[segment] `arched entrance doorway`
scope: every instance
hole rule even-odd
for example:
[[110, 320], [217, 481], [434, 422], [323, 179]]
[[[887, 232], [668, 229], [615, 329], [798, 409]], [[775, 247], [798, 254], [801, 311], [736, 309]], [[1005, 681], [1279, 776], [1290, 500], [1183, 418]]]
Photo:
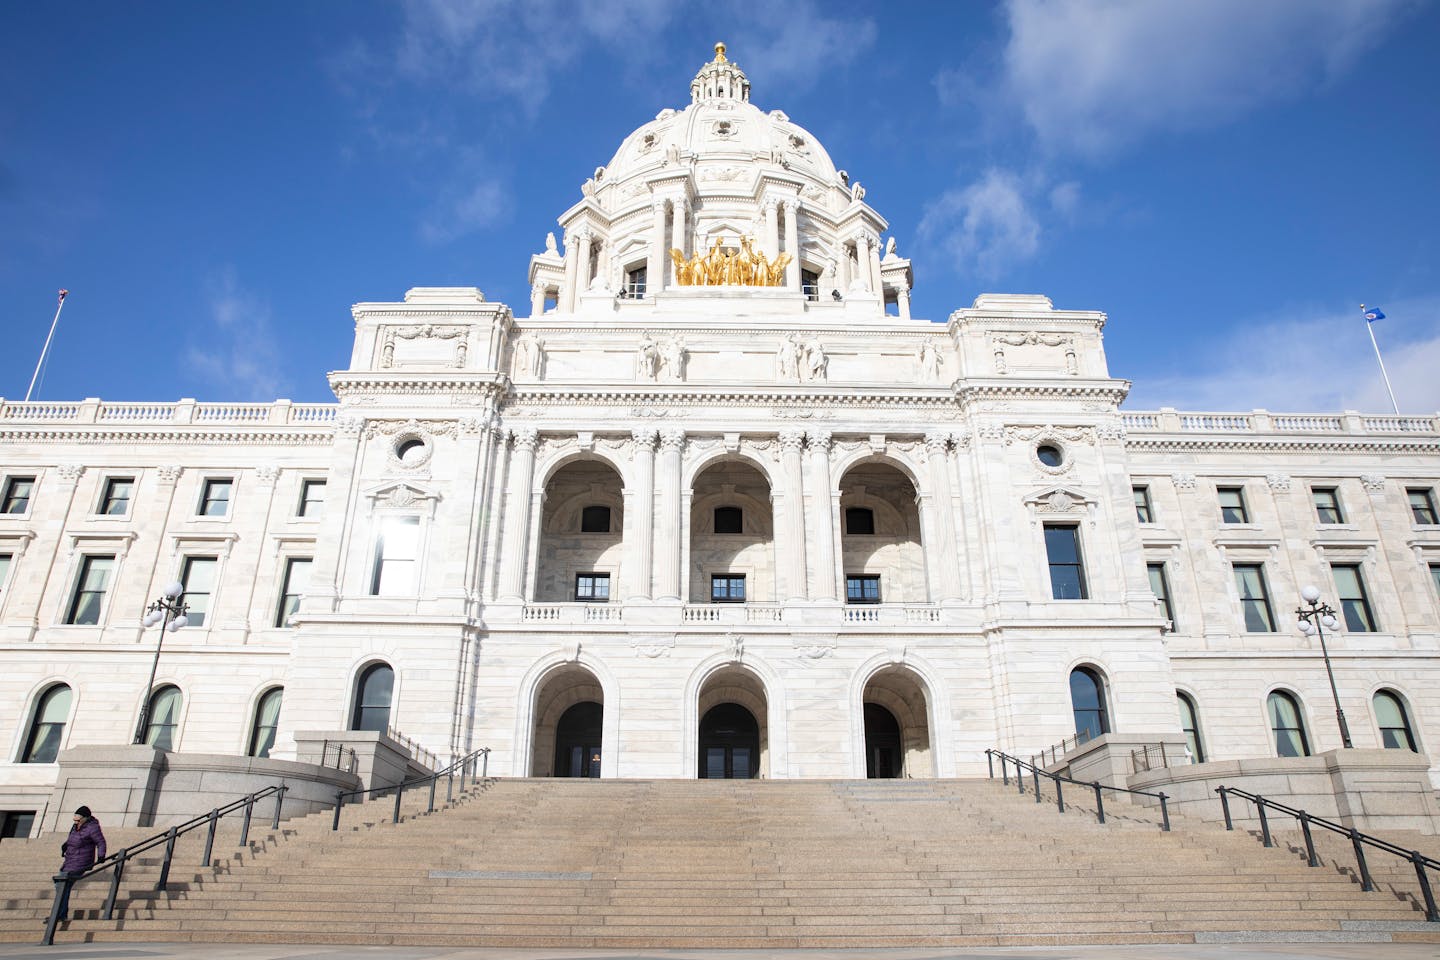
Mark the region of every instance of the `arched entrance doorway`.
[[894, 715], [884, 707], [874, 703], [864, 703], [864, 718], [866, 757], [866, 777], [873, 779], [899, 778], [903, 776], [903, 752], [900, 726]]
[[759, 774], [760, 730], [756, 718], [747, 708], [737, 703], [725, 702], [713, 707], [702, 717], [699, 728], [699, 777], [705, 779], [749, 779]]
[[536, 692], [533, 716], [534, 725], [530, 753], [529, 775], [537, 777], [580, 777], [599, 776], [599, 772], [604, 716], [604, 697], [601, 684], [592, 672], [577, 664], [571, 663], [557, 667], [548, 673]]
[[603, 719], [603, 707], [599, 702], [584, 701], [570, 706], [560, 717], [556, 730], [556, 744], [553, 768], [555, 777], [600, 778]]
[[923, 680], [913, 671], [901, 665], [892, 665], [877, 671], [866, 683], [862, 694], [866, 776], [870, 778], [923, 778], [935, 775], [930, 729], [928, 699]]

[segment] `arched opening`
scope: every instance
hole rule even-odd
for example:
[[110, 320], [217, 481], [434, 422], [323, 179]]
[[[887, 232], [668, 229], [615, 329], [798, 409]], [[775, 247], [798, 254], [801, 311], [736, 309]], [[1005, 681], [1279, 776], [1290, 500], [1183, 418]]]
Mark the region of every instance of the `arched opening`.
[[276, 687], [265, 692], [257, 701], [248, 743], [247, 755], [259, 758], [268, 758], [275, 740], [284, 688]]
[[699, 777], [709, 779], [750, 779], [759, 776], [759, 725], [754, 715], [746, 708], [738, 704], [726, 702], [710, 708], [701, 719], [699, 731], [700, 760]]
[[1201, 737], [1198, 716], [1198, 710], [1192, 698], [1186, 693], [1177, 691], [1177, 694], [1182, 730], [1186, 739], [1187, 750], [1193, 763], [1200, 763], [1205, 762], [1206, 758]]
[[165, 685], [156, 689], [151, 696], [146, 723], [144, 742], [158, 749], [168, 751], [173, 750], [178, 736], [178, 727], [182, 702], [181, 690], [175, 685]]
[[44, 691], [37, 701], [21, 758], [22, 763], [54, 763], [61, 747], [73, 697], [72, 689], [67, 685], [62, 683], [53, 685]]
[[1307, 756], [1311, 753], [1303, 724], [1298, 699], [1284, 691], [1273, 691], [1267, 699], [1267, 711], [1274, 738], [1277, 757], [1296, 757]]
[[558, 721], [555, 737], [556, 743], [553, 766], [555, 777], [569, 777], [599, 778], [601, 774], [601, 748], [603, 725], [603, 707], [599, 702], [585, 701], [568, 707]]
[[608, 602], [624, 598], [620, 590], [623, 530], [623, 482], [614, 468], [603, 461], [586, 459], [569, 463], [557, 470], [546, 484], [537, 563], [536, 600], [547, 602]]
[[1069, 682], [1076, 736], [1082, 739], [1090, 739], [1110, 732], [1105, 685], [1100, 673], [1092, 667], [1082, 666], [1071, 671]]
[[846, 603], [857, 604], [923, 602], [929, 600], [916, 489], [909, 477], [891, 463], [872, 461], [853, 466], [840, 480], [841, 543]]
[[531, 775], [539, 777], [599, 777], [601, 772], [604, 713], [604, 697], [602, 687], [593, 673], [578, 664], [570, 663], [552, 670], [537, 690], [531, 753]]
[[1381, 746], [1386, 749], [1400, 749], [1418, 753], [1416, 740], [1403, 699], [1396, 692], [1389, 690], [1380, 690], [1375, 693], [1372, 700], [1381, 740]]
[[366, 668], [361, 674], [357, 684], [351, 719], [351, 729], [385, 733], [389, 728], [393, 694], [394, 672], [387, 663], [375, 663]]
[[726, 460], [707, 466], [694, 480], [690, 512], [689, 595], [691, 603], [770, 602], [776, 598], [771, 488], [765, 476], [756, 468], [742, 461]]
[[699, 695], [697, 715], [700, 719], [697, 731], [698, 776], [703, 779], [745, 779], [767, 776], [769, 762], [766, 696], [762, 682], [753, 674], [741, 667], [732, 665], [719, 671], [707, 680]]
[[863, 703], [866, 761], [866, 776], [872, 778], [929, 777], [934, 775], [928, 703], [923, 683], [913, 671], [901, 666], [890, 666], [870, 677], [864, 689]]

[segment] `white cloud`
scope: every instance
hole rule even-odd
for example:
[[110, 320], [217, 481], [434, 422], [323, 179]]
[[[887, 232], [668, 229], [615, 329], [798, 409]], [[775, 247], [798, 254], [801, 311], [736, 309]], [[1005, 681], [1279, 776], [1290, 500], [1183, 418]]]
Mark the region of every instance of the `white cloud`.
[[[1412, 0], [1090, 0], [1008, 0], [1010, 36], [1002, 58], [1003, 91], [992, 91], [1018, 108], [1046, 146], [1091, 155], [1104, 154], [1156, 132], [1184, 130], [1223, 122], [1269, 102], [1290, 98], [1349, 69], [1414, 4]], [[945, 73], [936, 79], [942, 99], [971, 98], [964, 89], [954, 89], [957, 74]]]
[[874, 44], [877, 34], [875, 22], [868, 18], [843, 19], [823, 14], [814, 0], [774, 0], [754, 7], [747, 24], [740, 27], [730, 43], [731, 53], [764, 95], [760, 98], [768, 103], [780, 100], [782, 90], [791, 94], [808, 89], [836, 68], [847, 65], [865, 54]]
[[424, 241], [434, 244], [445, 243], [502, 221], [508, 217], [512, 208], [509, 191], [502, 183], [492, 180], [484, 180], [444, 196], [431, 207], [419, 225], [419, 234]]
[[1014, 172], [993, 168], [966, 187], [949, 190], [927, 205], [919, 227], [920, 235], [944, 248], [960, 275], [982, 280], [994, 280], [1011, 265], [1034, 255], [1040, 247], [1041, 226], [1031, 207], [1026, 183]]
[[[1127, 409], [1150, 409], [1160, 405], [1199, 411], [1261, 408], [1279, 412], [1357, 410], [1367, 413], [1389, 413], [1391, 407], [1364, 321], [1357, 307], [1340, 310], [1308, 311], [1232, 324], [1211, 342], [1208, 349], [1190, 352], [1187, 372], [1166, 377], [1138, 376]], [[1401, 413], [1418, 414], [1440, 412], [1440, 339], [1432, 319], [1440, 314], [1440, 295], [1385, 304], [1387, 316], [1374, 327]]]
[[227, 267], [208, 280], [205, 291], [210, 321], [202, 330], [207, 336], [205, 342], [186, 346], [185, 363], [191, 380], [203, 383], [205, 392], [215, 394], [238, 394], [258, 401], [281, 397], [281, 355], [269, 305], [260, 297], [239, 284], [234, 267]]

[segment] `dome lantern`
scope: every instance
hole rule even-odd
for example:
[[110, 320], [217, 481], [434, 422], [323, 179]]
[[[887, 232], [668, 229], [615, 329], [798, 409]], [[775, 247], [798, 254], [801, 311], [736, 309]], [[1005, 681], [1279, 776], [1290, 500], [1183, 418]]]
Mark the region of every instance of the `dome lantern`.
[[750, 84], [744, 72], [726, 57], [726, 45], [722, 42], [715, 44], [715, 59], [702, 66], [691, 85], [692, 104], [707, 100], [731, 100], [749, 102]]

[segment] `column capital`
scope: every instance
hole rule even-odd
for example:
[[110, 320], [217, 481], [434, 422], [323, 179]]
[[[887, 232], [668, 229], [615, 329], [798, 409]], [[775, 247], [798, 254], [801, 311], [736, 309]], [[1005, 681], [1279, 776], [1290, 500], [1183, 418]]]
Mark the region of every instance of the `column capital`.
[[952, 441], [952, 436], [948, 432], [933, 431], [926, 434], [924, 441], [927, 452], [932, 455], [945, 454], [948, 450]]
[[793, 450], [798, 451], [802, 448], [805, 438], [805, 431], [796, 429], [781, 431], [778, 436], [779, 443], [782, 449], [788, 451]]
[[792, 215], [800, 210], [802, 206], [802, 201], [797, 198], [786, 198], [781, 201], [787, 213]]
[[85, 472], [86, 466], [79, 464], [70, 463], [68, 464], [61, 464], [56, 467], [56, 472], [61, 479], [68, 484], [75, 484]]
[[832, 440], [832, 432], [824, 429], [811, 429], [806, 435], [809, 447], [813, 451], [819, 453], [828, 453]]
[[[177, 482], [183, 472], [184, 468], [178, 465], [161, 465], [156, 470], [156, 474], [159, 480], [163, 483], [173, 483]], [[357, 429], [352, 433], [346, 435], [358, 436], [359, 430]]]
[[538, 441], [538, 430], [533, 427], [511, 428], [510, 436], [516, 448], [534, 451]]
[[659, 432], [656, 427], [639, 427], [632, 429], [631, 434], [632, 440], [637, 447], [650, 450], [654, 448]]
[[678, 451], [683, 447], [686, 435], [684, 430], [679, 428], [668, 428], [660, 432], [660, 448], [664, 451]]
[[658, 215], [662, 215], [666, 212], [666, 208], [669, 201], [664, 198], [655, 198], [652, 202], [652, 212]]

